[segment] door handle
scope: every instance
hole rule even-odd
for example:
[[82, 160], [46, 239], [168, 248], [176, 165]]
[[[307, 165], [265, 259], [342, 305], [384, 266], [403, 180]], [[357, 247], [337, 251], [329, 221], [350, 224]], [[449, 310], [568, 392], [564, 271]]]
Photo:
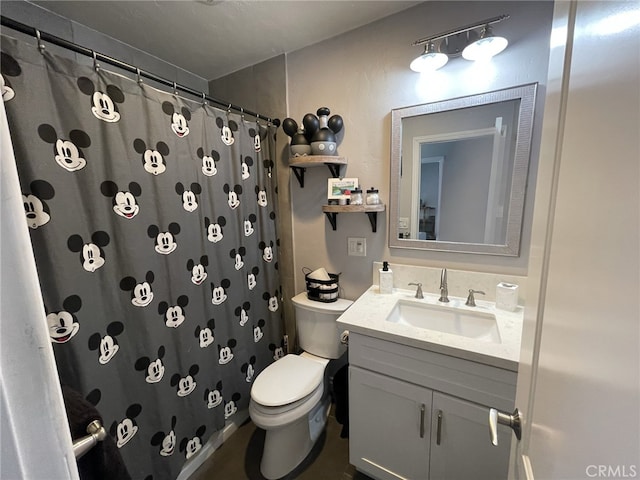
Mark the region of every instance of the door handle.
[[489, 410], [489, 425], [491, 442], [494, 446], [498, 446], [498, 440], [497, 425], [500, 424], [511, 427], [518, 440], [521, 440], [522, 430], [521, 423], [522, 425], [522, 416], [517, 407], [511, 415], [497, 410], [493, 408]]
[[426, 408], [425, 404], [421, 404], [420, 415], [420, 438], [424, 438], [424, 428], [425, 416]]

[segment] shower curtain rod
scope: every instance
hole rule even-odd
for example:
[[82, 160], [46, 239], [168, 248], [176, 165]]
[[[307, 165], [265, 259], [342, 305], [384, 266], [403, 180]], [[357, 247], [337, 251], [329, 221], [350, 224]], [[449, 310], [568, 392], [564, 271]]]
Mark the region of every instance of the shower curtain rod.
[[156, 75], [114, 58], [48, 33], [39, 30], [35, 28], [4, 16], [0, 14], [1, 25], [31, 36], [37, 38], [39, 43], [38, 47], [43, 47], [40, 42], [45, 41], [81, 54], [120, 68], [135, 74], [140, 77], [144, 77], [162, 84], [173, 88], [176, 92], [180, 90], [202, 99], [220, 106], [227, 110], [233, 110], [260, 119], [273, 123], [277, 128], [281, 123], [279, 119], [273, 119], [264, 115], [244, 109], [231, 103], [215, 99], [206, 94]]

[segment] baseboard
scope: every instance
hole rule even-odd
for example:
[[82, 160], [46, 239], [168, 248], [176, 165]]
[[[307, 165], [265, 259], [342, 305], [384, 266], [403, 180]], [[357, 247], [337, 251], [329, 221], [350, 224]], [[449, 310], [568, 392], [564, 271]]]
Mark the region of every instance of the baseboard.
[[195, 473], [224, 442], [228, 440], [230, 436], [238, 430], [239, 426], [243, 424], [249, 417], [248, 410], [237, 411], [233, 417], [233, 421], [227, 421], [224, 428], [212, 435], [208, 442], [201, 448], [198, 454], [188, 460], [184, 465], [179, 475], [176, 480], [187, 480]]

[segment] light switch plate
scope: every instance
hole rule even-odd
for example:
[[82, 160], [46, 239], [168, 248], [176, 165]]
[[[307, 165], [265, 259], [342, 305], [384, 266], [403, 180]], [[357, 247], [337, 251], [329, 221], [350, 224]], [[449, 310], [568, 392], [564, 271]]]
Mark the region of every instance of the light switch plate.
[[407, 217], [399, 217], [398, 222], [398, 228], [404, 229], [409, 228], [409, 218]]
[[366, 238], [362, 237], [348, 237], [348, 256], [366, 256]]

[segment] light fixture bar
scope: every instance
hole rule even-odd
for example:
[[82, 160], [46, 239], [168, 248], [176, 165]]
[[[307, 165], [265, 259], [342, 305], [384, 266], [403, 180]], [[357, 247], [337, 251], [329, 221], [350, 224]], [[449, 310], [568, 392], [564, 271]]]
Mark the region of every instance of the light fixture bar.
[[419, 39], [413, 42], [411, 46], [417, 46], [458, 34], [466, 32], [471, 30], [500, 22], [509, 18], [511, 16], [507, 14], [487, 19], [479, 22], [476, 22], [467, 26], [454, 29], [432, 36]]

